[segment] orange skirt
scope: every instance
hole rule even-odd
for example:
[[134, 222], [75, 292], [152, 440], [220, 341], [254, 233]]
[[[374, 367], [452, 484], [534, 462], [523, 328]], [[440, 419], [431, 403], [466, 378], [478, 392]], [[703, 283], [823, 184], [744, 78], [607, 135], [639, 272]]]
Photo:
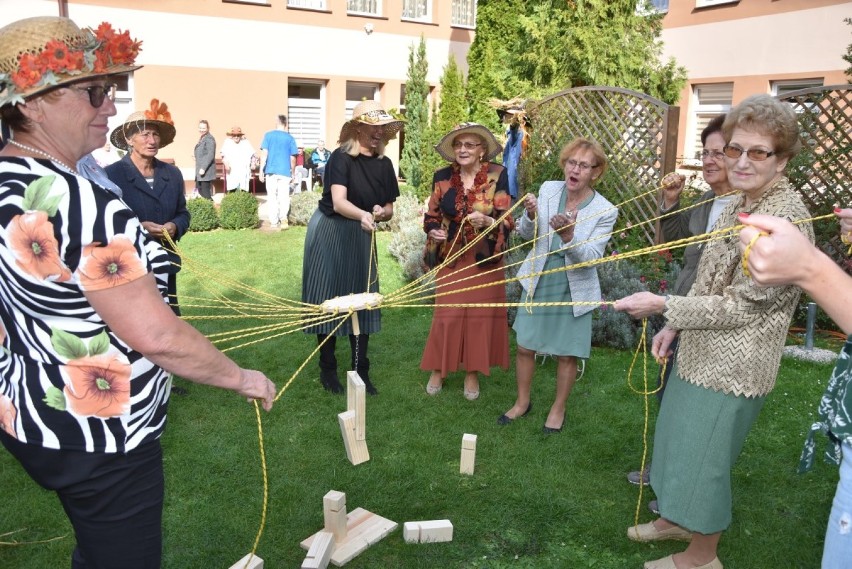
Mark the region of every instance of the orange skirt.
[[[442, 377], [459, 369], [490, 375], [490, 368], [496, 365], [508, 370], [509, 364], [508, 319], [506, 307], [451, 307], [435, 306], [430, 332], [419, 367], [425, 371], [440, 370]], [[470, 250], [457, 260], [455, 266], [442, 268], [438, 273], [436, 304], [506, 303], [505, 277], [502, 259], [498, 264], [486, 265], [481, 268], [474, 265], [474, 251]], [[460, 290], [498, 282], [494, 285], [470, 290]]]

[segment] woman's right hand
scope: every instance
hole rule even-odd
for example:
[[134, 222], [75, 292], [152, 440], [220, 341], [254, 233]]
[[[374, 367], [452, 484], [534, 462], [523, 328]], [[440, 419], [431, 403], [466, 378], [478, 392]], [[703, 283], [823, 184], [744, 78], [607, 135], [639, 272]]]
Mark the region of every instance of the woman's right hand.
[[663, 208], [667, 210], [674, 206], [674, 205], [678, 200], [684, 188], [686, 177], [674, 172], [672, 172], [663, 177], [662, 182]]
[[372, 212], [363, 212], [360, 219], [361, 228], [365, 231], [371, 233], [376, 230], [376, 224]]
[[665, 326], [653, 337], [652, 346], [652, 354], [660, 365], [673, 354], [671, 347], [671, 345], [678, 335], [678, 331], [668, 327], [669, 326]]
[[436, 242], [442, 242], [446, 241], [447, 237], [447, 232], [443, 229], [433, 229], [428, 232], [429, 238]]
[[240, 385], [236, 391], [239, 394], [247, 398], [251, 402], [255, 400], [261, 400], [263, 408], [268, 412], [272, 409], [277, 390], [275, 384], [270, 380], [261, 372], [254, 370], [250, 370], [241, 368], [240, 371], [241, 376], [240, 381]]

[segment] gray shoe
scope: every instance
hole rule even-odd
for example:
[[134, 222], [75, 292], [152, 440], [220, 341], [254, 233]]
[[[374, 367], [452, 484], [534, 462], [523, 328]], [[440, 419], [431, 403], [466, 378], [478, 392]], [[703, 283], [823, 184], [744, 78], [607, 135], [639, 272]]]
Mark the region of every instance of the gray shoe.
[[648, 505], [648, 509], [654, 514], [656, 515], [660, 515], [658, 504], [658, 502], [655, 498], [655, 500], [650, 501]]
[[650, 482], [650, 470], [651, 466], [650, 462], [643, 471], [635, 471], [629, 472], [627, 476], [627, 480], [631, 483], [637, 485], [642, 485], [647, 486]]

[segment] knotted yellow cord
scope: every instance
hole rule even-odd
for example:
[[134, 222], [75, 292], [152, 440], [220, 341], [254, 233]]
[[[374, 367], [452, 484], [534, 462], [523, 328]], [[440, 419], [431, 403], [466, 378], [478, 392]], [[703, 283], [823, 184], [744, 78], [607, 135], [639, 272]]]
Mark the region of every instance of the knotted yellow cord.
[[[260, 319], [278, 317], [283, 313], [296, 315], [298, 321], [273, 324], [246, 329], [243, 333], [229, 332], [210, 335], [216, 339], [234, 339], [263, 334], [263, 338], [221, 350], [226, 351], [267, 340], [285, 334], [300, 330], [308, 326], [332, 321], [336, 318], [340, 320], [334, 329], [311, 353], [292, 375], [273, 400], [278, 401], [302, 370], [328, 340], [354, 312], [327, 314], [316, 306], [276, 296], [224, 277], [184, 256], [169, 235], [165, 233], [164, 238], [170, 250], [180, 256], [183, 265], [202, 277], [209, 276], [219, 277], [218, 283], [225, 283], [249, 297], [264, 302], [262, 304], [236, 303], [212, 290], [209, 286], [215, 279], [199, 279], [200, 285], [212, 295], [215, 301], [235, 311], [238, 315], [226, 315], [221, 318], [256, 317]], [[570, 305], [602, 305], [615, 304], [611, 301], [583, 302], [579, 301], [561, 302], [533, 303], [528, 299], [521, 303], [405, 304], [402, 300], [415, 296], [427, 288], [428, 283], [418, 289], [417, 284], [425, 280], [425, 276], [385, 297], [384, 307], [431, 306], [474, 307], [517, 306], [522, 304], [530, 309], [532, 305], [543, 306]], [[728, 237], [733, 233], [743, 228], [743, 224], [729, 228], [721, 229], [705, 234], [610, 257], [606, 257], [546, 271], [541, 271], [530, 276], [541, 275], [631, 258], [665, 249], [684, 247], [692, 243], [701, 243]], [[638, 346], [628, 373], [628, 385], [632, 391], [642, 394], [645, 400], [645, 419], [643, 431], [643, 452], [641, 465], [644, 472], [647, 454], [647, 435], [649, 419], [648, 396], [657, 392], [648, 390], [646, 332], [646, 322], [644, 319], [640, 346], [644, 347], [643, 360], [644, 388], [640, 393], [632, 385], [632, 373], [638, 354]], [[265, 527], [268, 504], [268, 471], [266, 461], [261, 418], [258, 402], [254, 401], [255, 406], [264, 490], [260, 527], [256, 535], [251, 554], [255, 555]], [[482, 231], [476, 238], [427, 274], [436, 275], [439, 268], [453, 261], [488, 234]], [[371, 238], [370, 266], [368, 270], [368, 290], [371, 283], [372, 264], [375, 251], [375, 231]], [[515, 281], [517, 277], [492, 283], [468, 287], [463, 291]], [[522, 201], [518, 200], [514, 206], [498, 219], [496, 223], [502, 223]], [[829, 214], [813, 218], [795, 221], [796, 224], [834, 217]], [[551, 236], [556, 229], [543, 236], [537, 236], [537, 221], [534, 227], [533, 241]], [[634, 520], [637, 525], [642, 496], [642, 484]], [[653, 222], [672, 213], [668, 213], [633, 226], [637, 227], [645, 223]], [[293, 329], [269, 336], [268, 332], [291, 328]], [[184, 317], [188, 320], [216, 318], [215, 317]], [[191, 306], [214, 308], [208, 305], [193, 305], [184, 303], [184, 307]], [[434, 294], [422, 298], [438, 297], [443, 294]], [[505, 270], [504, 265], [490, 270]], [[614, 233], [593, 238], [601, 239]], [[453, 280], [450, 284], [468, 279]], [[461, 234], [461, 227], [456, 238]], [[453, 293], [462, 292], [454, 289]], [[570, 245], [578, 246], [583, 243]]]
[[745, 248], [742, 257], [742, 266], [743, 272], [746, 278], [751, 278], [750, 272], [748, 268], [748, 260], [752, 247], [760, 237], [767, 236], [769, 235], [762, 231], [755, 234], [749, 242]]

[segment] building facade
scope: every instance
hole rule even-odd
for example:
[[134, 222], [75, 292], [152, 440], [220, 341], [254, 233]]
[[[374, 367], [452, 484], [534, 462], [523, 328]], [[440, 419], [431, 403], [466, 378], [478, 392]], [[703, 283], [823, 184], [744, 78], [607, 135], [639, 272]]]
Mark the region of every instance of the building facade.
[[[206, 118], [219, 145], [232, 126], [240, 126], [257, 149], [265, 132], [274, 128], [278, 114], [287, 114], [291, 131], [300, 146], [312, 148], [320, 138], [334, 149], [341, 127], [359, 100], [376, 99], [390, 109], [402, 109], [411, 48], [426, 40], [429, 85], [436, 86], [451, 54], [465, 74], [467, 70], [466, 57], [474, 35], [476, 0], [146, 0], [138, 3], [125, 0], [0, 0], [0, 26], [28, 16], [66, 15], [85, 28], [107, 21], [143, 42], [138, 62], [144, 66], [120, 83], [114, 127], [133, 111], [146, 109], [153, 97], [167, 103], [178, 133], [173, 144], [160, 151], [159, 158], [172, 158], [188, 180], [193, 179], [193, 150], [198, 138], [198, 121]], [[398, 165], [399, 140], [390, 143], [387, 155]]]
[[852, 25], [845, 24], [844, 19], [852, 17], [852, 0], [652, 0], [653, 7], [666, 12], [663, 22], [664, 58], [673, 57], [688, 70], [688, 82], [681, 95], [678, 149], [681, 156], [694, 159], [700, 151], [700, 132], [712, 117], [729, 109], [747, 96], [758, 93], [780, 95], [802, 88], [851, 83], [843, 71], [850, 66], [842, 58], [852, 40]]

